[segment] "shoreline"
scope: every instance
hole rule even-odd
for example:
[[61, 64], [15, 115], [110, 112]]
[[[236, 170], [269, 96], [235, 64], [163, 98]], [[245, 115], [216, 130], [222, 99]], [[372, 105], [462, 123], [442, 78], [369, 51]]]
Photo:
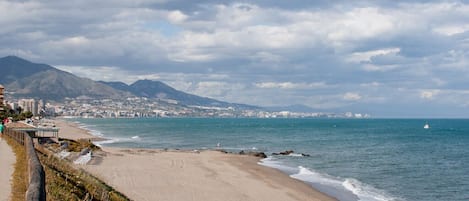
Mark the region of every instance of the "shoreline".
[[[134, 200], [273, 200], [283, 201], [288, 200], [337, 200], [321, 192], [304, 182], [293, 178], [277, 169], [258, 164], [260, 158], [211, 150], [198, 151], [124, 148], [102, 147], [102, 152], [95, 155], [95, 160], [87, 165], [78, 165], [82, 168], [96, 176]], [[75, 140], [80, 139], [88, 139], [92, 141], [107, 139], [94, 136], [87, 129], [79, 128], [78, 124], [62, 119], [53, 119], [59, 129], [59, 137]]]

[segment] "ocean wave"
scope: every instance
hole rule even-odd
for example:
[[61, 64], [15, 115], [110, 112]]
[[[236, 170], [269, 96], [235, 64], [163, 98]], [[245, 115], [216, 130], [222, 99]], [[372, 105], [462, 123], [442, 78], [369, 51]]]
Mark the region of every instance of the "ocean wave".
[[336, 177], [323, 173], [318, 172], [302, 166], [295, 167], [291, 167], [278, 160], [274, 157], [271, 156], [260, 161], [258, 164], [278, 169], [286, 173], [291, 177], [302, 181], [311, 185], [315, 188], [334, 197], [342, 201], [356, 200], [359, 201], [397, 201], [398, 199], [388, 194], [384, 191], [375, 188], [370, 185], [361, 182], [355, 179], [351, 178], [344, 179]]
[[94, 136], [101, 137], [105, 136], [99, 131], [92, 129], [87, 125], [77, 121], [72, 122], [75, 123], [76, 123], [80, 129], [86, 130], [89, 133]]
[[97, 141], [93, 141], [93, 145], [94, 144], [99, 147], [102, 147], [102, 145], [107, 144], [112, 144], [118, 142], [118, 140], [114, 139], [109, 139], [107, 140]]
[[341, 181], [329, 175], [316, 172], [304, 167], [300, 166], [298, 168], [299, 170], [297, 174], [290, 175], [290, 177], [305, 181], [317, 183], [325, 185], [328, 185], [336, 187], [340, 186], [342, 183]]
[[272, 156], [270, 156], [268, 157], [263, 159], [258, 162], [258, 164], [269, 167], [273, 168], [278, 169], [290, 175], [291, 174], [295, 174], [293, 173], [297, 172], [297, 168], [291, 167], [285, 165], [280, 161], [276, 160], [278, 159]]
[[352, 178], [348, 178], [343, 181], [342, 185], [348, 190], [352, 192], [356, 195], [358, 196], [360, 201], [395, 201], [399, 199], [393, 197], [389, 195], [385, 192], [381, 190], [375, 188], [370, 185], [365, 184], [357, 180]]
[[107, 138], [107, 140], [97, 141], [92, 142], [97, 146], [101, 147], [106, 144], [111, 144], [120, 143], [141, 141], [141, 138], [138, 136], [132, 136], [134, 137], [126, 138]]
[[305, 155], [301, 154], [295, 153], [291, 153], [286, 156], [298, 157], [302, 157]]
[[227, 147], [220, 145], [216, 144], [218, 145], [214, 148], [221, 149], [229, 151], [248, 151], [255, 150], [253, 151], [258, 151], [260, 150], [256, 147], [250, 147], [252, 148], [244, 147]]
[[88, 130], [91, 135], [99, 137], [103, 137], [104, 136], [100, 131], [94, 130]]

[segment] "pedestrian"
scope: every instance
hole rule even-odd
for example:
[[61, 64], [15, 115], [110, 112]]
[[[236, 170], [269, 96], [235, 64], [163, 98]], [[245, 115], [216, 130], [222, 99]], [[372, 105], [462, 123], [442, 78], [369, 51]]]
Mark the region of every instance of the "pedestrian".
[[2, 135], [5, 128], [5, 126], [3, 122], [0, 124], [0, 132]]

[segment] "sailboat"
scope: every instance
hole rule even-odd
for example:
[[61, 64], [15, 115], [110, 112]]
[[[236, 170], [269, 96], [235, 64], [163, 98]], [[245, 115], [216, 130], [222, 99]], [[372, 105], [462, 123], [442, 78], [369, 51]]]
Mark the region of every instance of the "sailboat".
[[423, 128], [425, 129], [429, 129], [430, 127], [428, 123], [429, 122], [426, 122]]

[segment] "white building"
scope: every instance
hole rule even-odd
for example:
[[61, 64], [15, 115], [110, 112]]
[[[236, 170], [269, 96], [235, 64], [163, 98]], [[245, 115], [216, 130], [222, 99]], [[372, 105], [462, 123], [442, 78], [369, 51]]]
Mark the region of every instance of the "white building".
[[20, 99], [18, 102], [19, 107], [23, 108], [22, 109], [22, 112], [30, 111], [33, 115], [38, 115], [44, 108], [44, 102], [41, 100], [37, 101], [33, 99]]

